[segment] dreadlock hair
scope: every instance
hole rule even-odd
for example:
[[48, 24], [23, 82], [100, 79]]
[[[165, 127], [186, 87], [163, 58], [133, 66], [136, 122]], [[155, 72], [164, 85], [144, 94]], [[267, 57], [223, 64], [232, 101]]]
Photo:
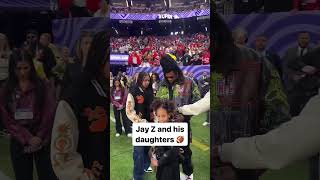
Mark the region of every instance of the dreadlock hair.
[[[211, 28], [212, 33], [210, 33], [210, 39], [212, 39], [212, 41], [210, 41], [210, 53], [214, 55], [212, 56], [214, 59], [212, 62], [212, 66], [214, 71], [221, 73], [229, 73], [236, 63], [236, 53], [238, 49], [234, 43], [234, 41], [231, 33], [227, 25], [219, 14], [213, 11], [212, 10], [211, 18], [213, 19], [213, 23], [211, 23]], [[213, 8], [213, 6], [210, 7]]]

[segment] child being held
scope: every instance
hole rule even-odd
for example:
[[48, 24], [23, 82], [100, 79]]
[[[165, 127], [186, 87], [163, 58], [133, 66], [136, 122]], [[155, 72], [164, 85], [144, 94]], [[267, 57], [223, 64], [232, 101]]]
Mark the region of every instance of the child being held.
[[[165, 146], [161, 147], [157, 146], [152, 149], [151, 165], [157, 167], [156, 180], [180, 180], [180, 175], [179, 164], [182, 158], [183, 158], [181, 154], [182, 149], [178, 147], [173, 147]], [[152, 105], [152, 108], [156, 116], [157, 121], [158, 123], [183, 122], [183, 116], [177, 113], [175, 104], [171, 101], [167, 100], [155, 100]]]

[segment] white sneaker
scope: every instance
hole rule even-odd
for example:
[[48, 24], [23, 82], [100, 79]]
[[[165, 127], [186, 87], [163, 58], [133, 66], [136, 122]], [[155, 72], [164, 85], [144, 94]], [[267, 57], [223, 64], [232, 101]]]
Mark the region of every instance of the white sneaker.
[[130, 133], [127, 134], [128, 137], [132, 137], [132, 134]]
[[193, 174], [191, 174], [191, 175], [186, 177], [186, 180], [193, 180]]
[[206, 122], [205, 122], [201, 125], [206, 126], [210, 123]]
[[185, 175], [184, 173], [180, 172], [180, 180], [193, 180], [193, 174], [192, 174], [189, 176]]
[[118, 133], [117, 132], [115, 136], [118, 137], [121, 135]]
[[153, 170], [150, 166], [147, 170], [143, 170], [147, 173], [152, 173], [153, 171]]

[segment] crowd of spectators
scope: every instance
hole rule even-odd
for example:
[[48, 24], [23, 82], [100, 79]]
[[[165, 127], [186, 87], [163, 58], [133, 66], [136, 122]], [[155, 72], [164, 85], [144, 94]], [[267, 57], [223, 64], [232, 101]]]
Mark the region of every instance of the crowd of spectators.
[[128, 65], [131, 66], [141, 66], [145, 67], [152, 66], [159, 66], [159, 61], [162, 56], [167, 53], [174, 54], [177, 58], [178, 63], [185, 66], [190, 65], [205, 65], [210, 63], [209, 43], [209, 34], [197, 33], [198, 34], [186, 35], [180, 35], [158, 36], [137, 36], [121, 38], [111, 37], [111, 49], [112, 53], [117, 54], [129, 54]]

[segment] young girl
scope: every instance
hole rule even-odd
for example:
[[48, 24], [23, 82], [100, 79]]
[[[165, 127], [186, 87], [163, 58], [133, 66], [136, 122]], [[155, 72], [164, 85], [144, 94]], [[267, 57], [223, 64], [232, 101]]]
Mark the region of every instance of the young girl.
[[[180, 176], [179, 163], [182, 158], [183, 158], [181, 154], [184, 151], [178, 147], [171, 147], [165, 146], [167, 147], [155, 147], [151, 158], [151, 162], [153, 166], [157, 167], [157, 172], [156, 176], [157, 180], [180, 180]], [[153, 102], [152, 107], [155, 114], [158, 123], [183, 122], [183, 116], [177, 113], [176, 114], [176, 109], [175, 105], [172, 101], [166, 100], [157, 100]]]
[[122, 116], [122, 119], [123, 125], [125, 129], [125, 133], [126, 133], [128, 137], [131, 137], [131, 127], [132, 122], [129, 120], [127, 118], [125, 110], [125, 105], [127, 98], [128, 93], [126, 87], [122, 86], [121, 82], [120, 77], [116, 77], [114, 80], [114, 84], [111, 90], [111, 102], [113, 105], [113, 109], [116, 122], [116, 137], [119, 137], [122, 133], [122, 125], [120, 117]]
[[[147, 122], [151, 122], [151, 116], [150, 118], [151, 113], [150, 108], [151, 103], [153, 100], [153, 92], [151, 87], [150, 78], [149, 74], [145, 72], [140, 72], [138, 76], [136, 84], [131, 88], [127, 98], [126, 109], [126, 113], [128, 118], [134, 123]], [[133, 158], [134, 160], [134, 170], [133, 172], [134, 176], [134, 180], [144, 180], [144, 172], [152, 172], [150, 165], [150, 160], [148, 154], [150, 147], [144, 146], [134, 146]]]
[[49, 85], [38, 77], [31, 57], [26, 51], [15, 50], [10, 57], [9, 66], [9, 75], [0, 92], [0, 118], [11, 136], [10, 141], [10, 154], [16, 180], [33, 180], [33, 166], [35, 162], [38, 178], [42, 180], [52, 180], [56, 179], [50, 161], [50, 139], [53, 122], [54, 113], [56, 105], [53, 90]]

